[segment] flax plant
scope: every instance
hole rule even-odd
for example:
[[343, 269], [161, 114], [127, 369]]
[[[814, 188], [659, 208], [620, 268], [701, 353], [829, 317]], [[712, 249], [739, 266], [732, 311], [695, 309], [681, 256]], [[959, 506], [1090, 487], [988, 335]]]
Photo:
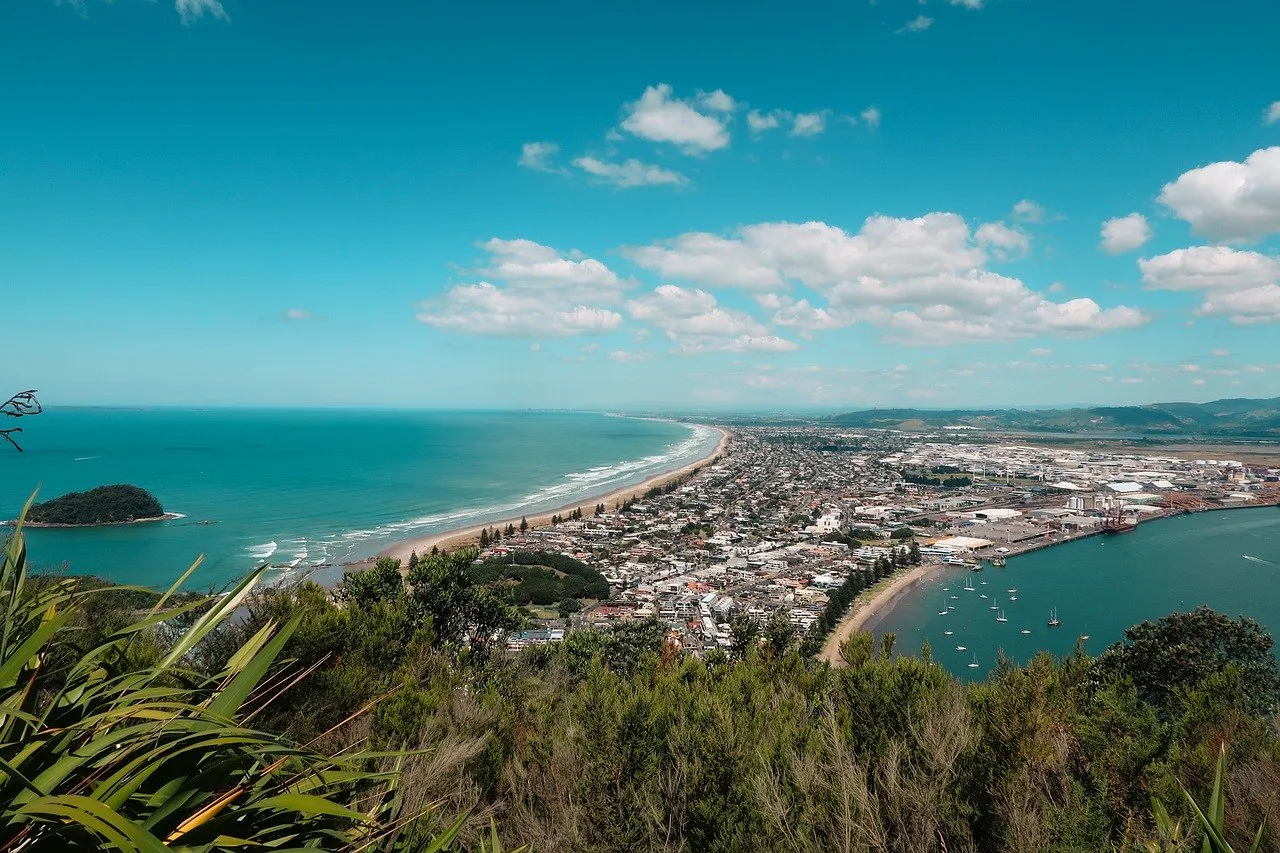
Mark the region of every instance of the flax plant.
[[[202, 674], [191, 662], [191, 651], [238, 608], [266, 568], [255, 570], [228, 593], [176, 604], [174, 594], [197, 566], [193, 565], [140, 619], [82, 650], [75, 616], [95, 592], [80, 590], [73, 579], [29, 584], [21, 520], [4, 547], [0, 591], [0, 851], [221, 851], [309, 849], [367, 851], [395, 849], [398, 832], [420, 815], [403, 815], [396, 779], [405, 755], [353, 748], [335, 757], [253, 727], [254, 717], [306, 674], [277, 661], [297, 622], [266, 624], [237, 650], [220, 673]], [[449, 850], [466, 817], [417, 851]], [[372, 702], [344, 723], [370, 711]]]

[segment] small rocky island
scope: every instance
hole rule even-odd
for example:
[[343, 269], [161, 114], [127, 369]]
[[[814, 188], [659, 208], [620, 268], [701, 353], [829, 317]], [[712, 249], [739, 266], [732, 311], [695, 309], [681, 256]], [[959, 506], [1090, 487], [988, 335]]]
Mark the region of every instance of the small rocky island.
[[72, 492], [51, 500], [33, 505], [28, 512], [26, 524], [33, 527], [67, 527], [96, 526], [164, 520], [179, 517], [165, 511], [156, 497], [146, 490], [135, 485], [120, 484], [97, 487], [84, 492]]

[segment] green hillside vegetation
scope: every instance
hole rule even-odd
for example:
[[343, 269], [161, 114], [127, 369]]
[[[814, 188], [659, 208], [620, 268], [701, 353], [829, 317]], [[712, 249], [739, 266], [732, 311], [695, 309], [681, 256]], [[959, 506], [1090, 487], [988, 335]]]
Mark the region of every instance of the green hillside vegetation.
[[849, 427], [930, 430], [950, 426], [968, 426], [986, 430], [1100, 433], [1118, 432], [1154, 436], [1270, 438], [1280, 437], [1280, 398], [1266, 399], [1224, 399], [1202, 404], [1177, 402], [1141, 406], [1097, 407], [1039, 410], [956, 410], [878, 409], [846, 413], [828, 418], [827, 423]]
[[[623, 622], [609, 630], [572, 632], [562, 643], [506, 654], [499, 638], [522, 623], [504, 589], [472, 580], [475, 551], [429, 556], [402, 575], [395, 559], [346, 576], [332, 594], [313, 583], [256, 589], [257, 572], [223, 597], [122, 597], [90, 611], [82, 604], [98, 595], [70, 577], [28, 582], [21, 534], [7, 546], [0, 586], [6, 629], [0, 636], [0, 800], [5, 809], [0, 848], [58, 851], [307, 849], [361, 851], [492, 851], [491, 822], [503, 844], [559, 853], [846, 851], [873, 853], [995, 853], [1175, 851], [1247, 849], [1261, 824], [1260, 850], [1275, 851], [1280, 820], [1280, 743], [1274, 723], [1280, 680], [1271, 637], [1256, 624], [1203, 609], [1136, 626], [1102, 655], [1038, 656], [1024, 667], [1004, 660], [983, 683], [961, 684], [931, 658], [930, 649], [894, 651], [894, 637], [853, 636], [841, 650], [846, 665], [834, 669], [810, 656], [786, 617], [761, 625], [738, 617], [730, 650], [695, 658], [666, 642], [660, 622]], [[832, 621], [871, 578], [858, 578], [833, 599]]]
[[99, 487], [83, 492], [72, 492], [46, 502], [33, 505], [26, 520], [31, 523], [69, 525], [96, 525], [127, 522], [142, 519], [158, 518], [164, 515], [164, 509], [160, 503], [151, 493], [137, 486], [120, 484]]
[[505, 558], [494, 558], [470, 567], [469, 572], [472, 582], [479, 584], [499, 584], [505, 587], [512, 600], [519, 605], [533, 604], [542, 605], [556, 604], [568, 599], [606, 599], [610, 596], [608, 583], [601, 574], [586, 564], [568, 556], [549, 552], [514, 551]]

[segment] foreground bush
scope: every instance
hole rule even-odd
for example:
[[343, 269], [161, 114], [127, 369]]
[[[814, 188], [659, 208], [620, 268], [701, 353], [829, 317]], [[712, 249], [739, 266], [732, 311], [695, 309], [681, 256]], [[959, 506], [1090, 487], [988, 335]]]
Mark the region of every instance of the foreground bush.
[[[101, 590], [81, 590], [74, 579], [28, 584], [24, 536], [20, 525], [7, 543], [0, 572], [0, 774], [0, 849], [25, 851], [314, 849], [365, 850], [395, 847], [399, 829], [416, 816], [402, 813], [397, 773], [406, 755], [353, 749], [334, 757], [254, 726], [255, 720], [308, 673], [276, 664], [299, 624], [268, 621], [232, 650], [218, 671], [201, 672], [192, 653], [243, 603], [261, 574], [253, 573], [223, 597], [198, 598], [170, 607], [170, 596], [190, 572], [146, 612], [101, 638], [85, 644], [88, 604]], [[444, 850], [459, 828], [456, 823], [450, 830], [413, 849]]]

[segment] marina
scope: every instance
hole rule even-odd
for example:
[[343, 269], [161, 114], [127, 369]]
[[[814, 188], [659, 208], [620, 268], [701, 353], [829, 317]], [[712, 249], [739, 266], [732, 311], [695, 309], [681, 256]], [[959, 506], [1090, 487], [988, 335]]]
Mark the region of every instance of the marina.
[[943, 586], [972, 585], [960, 566], [946, 566], [867, 627], [879, 636], [892, 630], [903, 653], [914, 653], [926, 639], [938, 650], [964, 644], [967, 652], [934, 654], [936, 659], [955, 675], [968, 679], [985, 678], [1001, 651], [1023, 664], [1042, 649], [1058, 655], [1069, 654], [1080, 640], [1088, 652], [1096, 655], [1136, 623], [1205, 604], [1234, 617], [1242, 615], [1258, 620], [1275, 634], [1280, 628], [1280, 514], [1274, 506], [1221, 512], [1193, 513], [1147, 522], [1122, 536], [1095, 535], [1079, 539], [1069, 548], [1040, 548], [1012, 559], [1000, 572], [1004, 594], [993, 594], [991, 603], [964, 594], [944, 621], [922, 602], [934, 599]]

